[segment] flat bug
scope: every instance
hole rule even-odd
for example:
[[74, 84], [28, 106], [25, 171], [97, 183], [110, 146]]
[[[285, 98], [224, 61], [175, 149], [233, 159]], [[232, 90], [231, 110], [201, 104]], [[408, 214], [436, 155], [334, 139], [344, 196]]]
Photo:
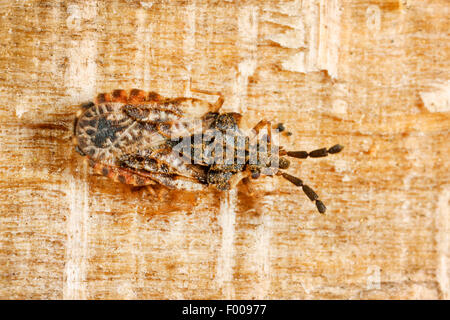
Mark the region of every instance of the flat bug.
[[[111, 93], [101, 94], [92, 102], [82, 105], [74, 123], [74, 141], [77, 152], [86, 157], [96, 173], [109, 177], [115, 181], [137, 186], [150, 186], [158, 184], [174, 189], [187, 190], [202, 190], [212, 185], [221, 191], [233, 188], [241, 181], [248, 187], [251, 179], [256, 179], [263, 175], [270, 176], [279, 175], [302, 189], [309, 199], [315, 203], [319, 212], [324, 213], [326, 208], [315, 192], [301, 180], [283, 171], [289, 167], [290, 163], [287, 157], [303, 159], [322, 157], [340, 152], [344, 147], [337, 145], [312, 151], [286, 151], [274, 142], [271, 127], [271, 122], [262, 120], [248, 133], [244, 133], [240, 127], [241, 114], [235, 113], [219, 113], [224, 100], [220, 93], [201, 90], [191, 90], [199, 93], [219, 95], [217, 103], [211, 103], [195, 98], [165, 98], [156, 93], [134, 89], [129, 92], [122, 90], [116, 90]], [[284, 126], [278, 123], [276, 132], [284, 130]], [[261, 137], [263, 131], [268, 132]]]

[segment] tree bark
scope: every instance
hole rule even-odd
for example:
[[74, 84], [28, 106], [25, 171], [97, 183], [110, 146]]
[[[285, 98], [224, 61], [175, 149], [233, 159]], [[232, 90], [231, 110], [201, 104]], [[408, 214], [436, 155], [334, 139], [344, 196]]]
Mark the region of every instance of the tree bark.
[[[447, 0], [357, 1], [332, 0], [254, 1], [40, 1], [1, 1], [0, 6], [0, 223], [0, 299], [335, 299], [449, 299], [449, 216], [450, 186], [449, 163], [450, 91], [449, 4]], [[316, 191], [329, 210], [321, 216], [300, 189], [283, 179], [266, 177], [254, 181], [254, 196], [248, 196], [243, 187], [224, 193], [212, 190], [202, 193], [167, 191], [159, 201], [144, 190], [137, 190], [93, 174], [72, 145], [72, 126], [79, 104], [93, 99], [97, 93], [120, 89], [141, 88], [169, 97], [190, 96], [189, 80], [194, 88], [222, 92], [225, 98], [224, 111], [242, 113], [244, 124], [251, 126], [264, 119], [283, 124], [292, 136], [281, 136], [281, 143], [288, 150], [311, 150], [340, 144], [346, 147], [341, 153], [318, 159], [293, 159], [289, 173], [300, 178]], [[218, 97], [194, 94], [212, 102]]]

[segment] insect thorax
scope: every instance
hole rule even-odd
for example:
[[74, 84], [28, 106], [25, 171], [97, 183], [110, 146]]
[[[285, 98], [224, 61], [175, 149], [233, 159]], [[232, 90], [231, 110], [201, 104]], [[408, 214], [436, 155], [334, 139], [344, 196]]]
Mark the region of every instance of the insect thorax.
[[265, 135], [252, 137], [244, 132], [240, 129], [236, 120], [237, 114], [233, 113], [225, 113], [223, 114], [207, 115], [210, 119], [208, 127], [199, 133], [179, 138], [171, 141], [172, 145], [172, 150], [179, 154], [185, 162], [195, 165], [208, 166], [207, 177], [207, 183], [215, 185], [219, 190], [229, 190], [229, 180], [236, 174], [244, 171], [248, 169], [251, 173], [253, 178], [257, 178], [260, 174], [269, 175], [274, 175], [278, 169], [279, 163], [286, 167], [289, 165], [284, 159], [280, 162], [277, 145], [272, 145], [270, 139]]

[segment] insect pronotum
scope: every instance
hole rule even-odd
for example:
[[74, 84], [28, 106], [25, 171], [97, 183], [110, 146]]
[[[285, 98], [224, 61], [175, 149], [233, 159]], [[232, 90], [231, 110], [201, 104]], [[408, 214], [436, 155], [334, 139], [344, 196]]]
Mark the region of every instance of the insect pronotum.
[[201, 90], [191, 90], [199, 93], [219, 95], [217, 102], [213, 103], [194, 98], [165, 98], [155, 93], [134, 89], [129, 92], [122, 90], [116, 90], [111, 93], [101, 94], [92, 102], [82, 105], [74, 123], [74, 143], [77, 151], [88, 159], [90, 165], [96, 173], [109, 177], [115, 181], [136, 186], [150, 186], [158, 184], [171, 188], [185, 190], [201, 190], [213, 185], [219, 190], [229, 190], [241, 182], [248, 187], [252, 179], [258, 179], [261, 175], [270, 176], [280, 176], [302, 189], [308, 198], [315, 203], [319, 213], [325, 213], [326, 208], [315, 192], [300, 179], [285, 172], [290, 164], [288, 157], [301, 159], [322, 157], [339, 152], [344, 148], [338, 144], [328, 148], [323, 148], [312, 151], [287, 151], [278, 145], [273, 135], [284, 130], [284, 126], [280, 123], [273, 132], [271, 122], [264, 120], [257, 123], [249, 133], [245, 133], [240, 127], [241, 114], [235, 113], [219, 113], [224, 100], [220, 93]]

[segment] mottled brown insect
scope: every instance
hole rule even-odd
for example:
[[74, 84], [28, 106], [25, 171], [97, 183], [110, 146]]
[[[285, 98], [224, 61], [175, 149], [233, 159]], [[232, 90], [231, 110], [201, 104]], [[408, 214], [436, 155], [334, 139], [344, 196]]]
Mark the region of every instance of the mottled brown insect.
[[[340, 152], [343, 147], [339, 145], [310, 152], [302, 151], [286, 151], [274, 142], [270, 122], [262, 119], [249, 134], [243, 132], [240, 127], [241, 114], [219, 112], [224, 100], [221, 93], [197, 90], [195, 92], [218, 95], [219, 99], [214, 104], [195, 98], [165, 98], [153, 92], [148, 93], [135, 89], [128, 92], [118, 89], [109, 94], [99, 94], [95, 101], [83, 105], [75, 120], [74, 131], [74, 141], [77, 151], [88, 158], [90, 165], [96, 173], [106, 176], [118, 182], [136, 186], [150, 186], [158, 184], [171, 188], [183, 190], [201, 190], [213, 185], [219, 190], [228, 190], [234, 187], [241, 181], [248, 187], [251, 179], [256, 179], [263, 175], [271, 176], [279, 175], [302, 189], [309, 199], [315, 203], [319, 212], [324, 213], [326, 208], [313, 190], [299, 179], [283, 171], [289, 167], [289, 161], [286, 157], [304, 159], [308, 157], [321, 157]], [[277, 124], [275, 133], [285, 129], [282, 124]], [[268, 131], [263, 137], [259, 134], [263, 131]], [[228, 156], [223, 162], [223, 152]]]

